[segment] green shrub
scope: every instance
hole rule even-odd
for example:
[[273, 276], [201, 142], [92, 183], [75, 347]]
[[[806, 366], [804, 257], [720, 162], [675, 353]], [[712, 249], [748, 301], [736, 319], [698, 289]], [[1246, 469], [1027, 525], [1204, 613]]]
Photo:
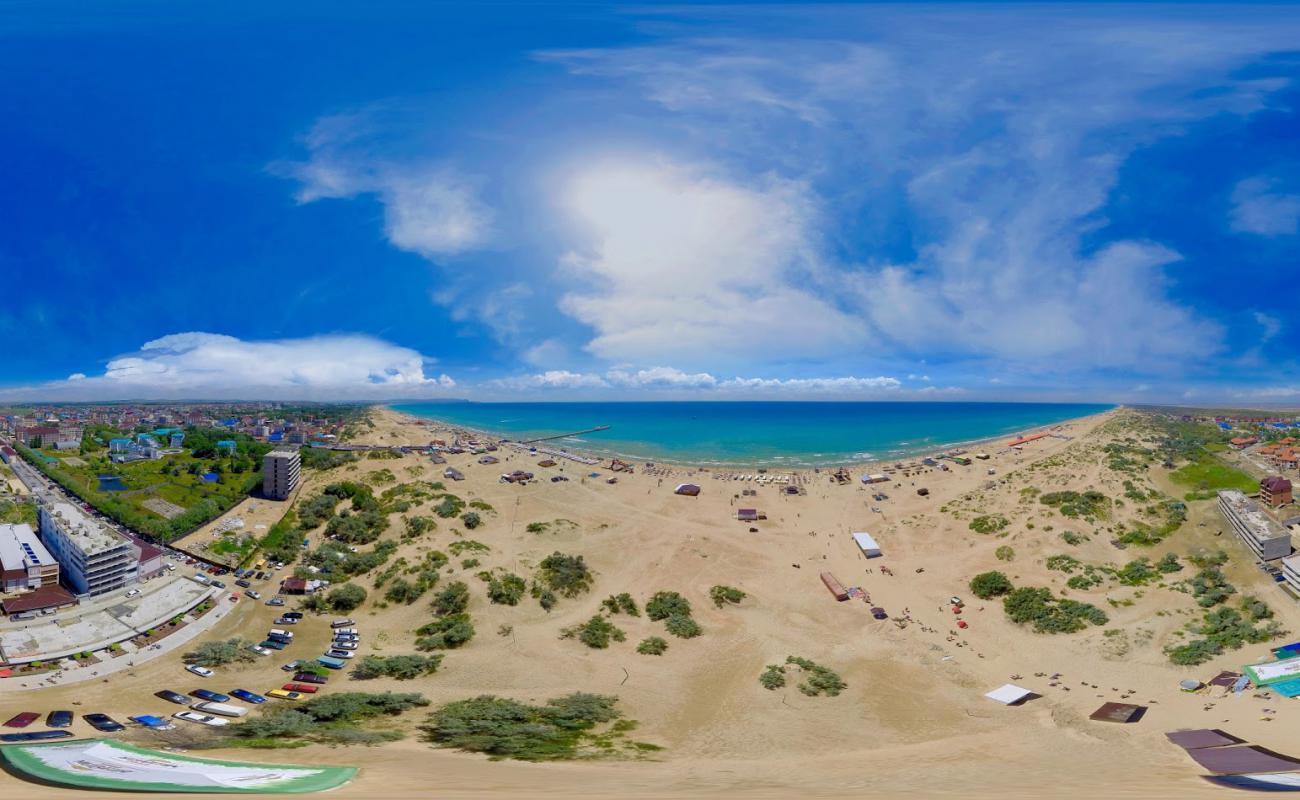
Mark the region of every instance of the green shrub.
[[439, 618], [417, 629], [416, 633], [415, 648], [423, 652], [433, 650], [456, 649], [473, 639], [476, 632], [469, 614], [458, 613]]
[[805, 679], [798, 687], [803, 694], [810, 696], [818, 696], [824, 694], [828, 696], [838, 696], [847, 685], [836, 672], [809, 660], [793, 656], [789, 656], [786, 661], [787, 665], [796, 665], [803, 671]]
[[465, 583], [458, 581], [449, 584], [442, 590], [435, 595], [432, 604], [435, 613], [441, 616], [448, 616], [463, 613], [468, 607], [470, 597], [468, 587]]
[[539, 566], [538, 579], [549, 589], [565, 597], [573, 597], [590, 590], [593, 577], [582, 556], [573, 556], [556, 552], [543, 559]]
[[665, 653], [668, 648], [668, 644], [666, 640], [660, 637], [654, 636], [647, 638], [638, 644], [637, 651], [639, 654], [659, 656]]
[[[249, 647], [251, 643], [245, 639], [236, 637], [231, 639], [205, 642], [199, 644], [183, 655], [183, 660], [187, 663], [195, 664], [206, 667], [217, 667], [235, 663], [248, 663], [256, 660], [257, 656]], [[115, 646], [120, 651], [120, 646]]]
[[976, 517], [970, 522], [969, 527], [972, 531], [983, 534], [988, 534], [995, 533], [1004, 529], [1009, 525], [1009, 520], [1005, 517], [1001, 515], [984, 515]]
[[588, 732], [597, 725], [614, 721], [621, 716], [614, 697], [576, 693], [566, 697], [554, 699], [543, 706], [533, 706], [517, 701], [486, 695], [447, 704], [436, 710], [422, 730], [428, 740], [438, 746], [486, 754], [493, 757], [533, 761], [563, 760], [578, 757], [580, 747], [590, 738]]
[[489, 599], [492, 603], [516, 606], [524, 595], [527, 587], [525, 580], [521, 577], [511, 572], [501, 576], [494, 576], [490, 578], [487, 591]]
[[625, 613], [631, 616], [636, 617], [640, 616], [640, 611], [634, 599], [630, 594], [625, 592], [616, 596], [612, 595], [606, 598], [602, 603], [602, 607], [611, 614]]
[[762, 686], [769, 690], [774, 690], [785, 686], [786, 682], [785, 667], [778, 665], [767, 665], [763, 672], [759, 675], [759, 681]]
[[593, 649], [606, 649], [612, 641], [621, 642], [625, 640], [625, 633], [615, 625], [599, 615], [594, 615], [587, 622], [564, 629], [560, 638], [576, 638], [584, 644]]
[[351, 678], [358, 680], [364, 680], [382, 677], [390, 677], [400, 680], [407, 680], [436, 672], [444, 656], [439, 654], [430, 656], [412, 655], [400, 655], [388, 656], [366, 655], [357, 661], [351, 672]]
[[734, 587], [723, 585], [716, 585], [710, 588], [710, 598], [717, 608], [721, 608], [728, 604], [738, 604], [747, 596], [745, 592]]
[[327, 596], [327, 604], [333, 611], [346, 612], [354, 610], [364, 602], [367, 596], [366, 590], [360, 586], [349, 582], [332, 589]]
[[995, 558], [1000, 561], [1008, 562], [1014, 560], [1015, 556], [1015, 552], [1013, 548], [1006, 545], [998, 547], [995, 551]]
[[671, 634], [679, 638], [693, 638], [699, 636], [703, 633], [702, 629], [691, 617], [680, 614], [675, 614], [668, 617], [665, 621], [666, 630]]
[[662, 620], [674, 615], [689, 617], [691, 613], [690, 602], [677, 592], [669, 591], [661, 591], [655, 593], [647, 603], [645, 607], [648, 618], [655, 621]]
[[473, 511], [469, 511], [464, 513], [460, 518], [462, 523], [467, 529], [472, 530], [477, 528], [482, 524], [482, 520], [479, 514]]
[[1010, 581], [1004, 573], [996, 571], [990, 571], [975, 576], [969, 583], [971, 592], [981, 599], [989, 599], [1009, 593], [1014, 588]]

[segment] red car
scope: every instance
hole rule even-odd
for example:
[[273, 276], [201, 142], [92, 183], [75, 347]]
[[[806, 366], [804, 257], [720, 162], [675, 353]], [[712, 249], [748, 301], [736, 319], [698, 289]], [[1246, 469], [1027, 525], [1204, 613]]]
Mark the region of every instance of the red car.
[[31, 712], [24, 712], [14, 716], [5, 722], [3, 726], [14, 728], [25, 728], [40, 717], [39, 713]]
[[287, 683], [282, 686], [282, 690], [307, 694], [313, 694], [318, 692], [319, 687], [314, 685], [301, 683]]

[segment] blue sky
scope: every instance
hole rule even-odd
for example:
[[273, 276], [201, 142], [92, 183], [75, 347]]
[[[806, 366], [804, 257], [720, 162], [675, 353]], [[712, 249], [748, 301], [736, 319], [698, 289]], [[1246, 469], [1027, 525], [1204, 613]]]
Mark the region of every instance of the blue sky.
[[2, 398], [301, 397], [998, 399], [1300, 403], [1293, 285], [1300, 276], [1300, 9], [1291, 6], [1023, 5], [650, 6], [375, 3], [76, 4], [47, 2], [1, 6], [0, 159]]

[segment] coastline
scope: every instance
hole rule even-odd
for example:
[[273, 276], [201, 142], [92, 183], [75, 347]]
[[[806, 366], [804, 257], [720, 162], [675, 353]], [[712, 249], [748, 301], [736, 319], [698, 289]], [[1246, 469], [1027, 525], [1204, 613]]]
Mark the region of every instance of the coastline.
[[[732, 461], [697, 461], [649, 456], [615, 449], [549, 445], [549, 449], [582, 459], [593, 459], [596, 464], [613, 459], [652, 464], [656, 466], [691, 472], [734, 472], [738, 470], [762, 471], [771, 474], [799, 475], [829, 473], [843, 468], [850, 471], [878, 466], [882, 468], [939, 454], [955, 449], [970, 450], [983, 447], [991, 451], [1008, 448], [1004, 441], [1009, 435], [1030, 436], [1053, 433], [1064, 426], [1086, 423], [1085, 428], [1126, 408], [1122, 403], [1101, 411], [1022, 429], [1013, 434], [1005, 432], [994, 435], [946, 442], [933, 443], [896, 452], [888, 456], [846, 460], [815, 465], [787, 465], [780, 463]], [[433, 427], [450, 432], [459, 432], [500, 442], [517, 442], [508, 435], [489, 428], [460, 424], [434, 417], [425, 417], [399, 410], [388, 404], [378, 404], [370, 407], [392, 415], [405, 424]]]

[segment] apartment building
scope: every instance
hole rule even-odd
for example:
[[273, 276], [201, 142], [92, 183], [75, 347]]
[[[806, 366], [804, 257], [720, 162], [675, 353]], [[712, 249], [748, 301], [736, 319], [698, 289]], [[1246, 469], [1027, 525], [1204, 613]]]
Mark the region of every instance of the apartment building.
[[298, 450], [273, 450], [264, 457], [263, 468], [263, 495], [268, 498], [281, 500], [288, 499], [299, 482], [301, 469], [301, 459]]
[[1291, 533], [1275, 519], [1267, 514], [1258, 503], [1236, 490], [1226, 490], [1218, 492], [1218, 504], [1221, 512], [1237, 534], [1259, 560], [1268, 561], [1291, 555]]
[[26, 524], [2, 524], [0, 528], [0, 580], [4, 592], [9, 593], [49, 586], [57, 586], [60, 572], [58, 562], [46, 549], [30, 526]]
[[1270, 476], [1260, 480], [1260, 497], [1262, 502], [1269, 507], [1276, 508], [1292, 503], [1293, 486], [1291, 481], [1279, 476]]
[[64, 583], [76, 594], [94, 596], [121, 589], [137, 580], [140, 549], [128, 539], [68, 502], [55, 502], [41, 507], [39, 513], [40, 540], [57, 561], [62, 571]]

